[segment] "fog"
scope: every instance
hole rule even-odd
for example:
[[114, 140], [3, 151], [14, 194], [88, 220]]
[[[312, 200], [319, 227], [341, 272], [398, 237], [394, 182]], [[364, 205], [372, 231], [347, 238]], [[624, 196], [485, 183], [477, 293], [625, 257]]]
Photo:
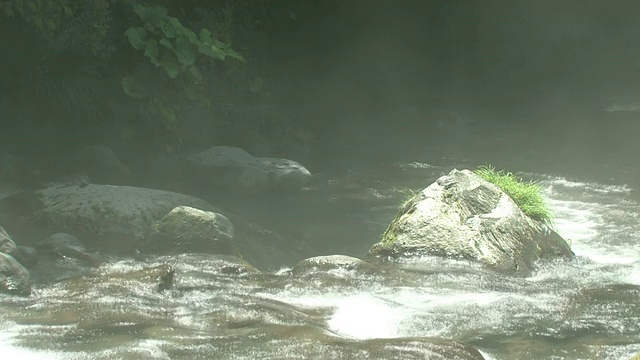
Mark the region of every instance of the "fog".
[[[257, 152], [297, 159], [320, 171], [353, 166], [353, 162], [379, 162], [407, 160], [439, 161], [441, 157], [465, 158], [523, 168], [526, 161], [539, 170], [594, 176], [602, 170], [591, 163], [630, 166], [638, 150], [634, 141], [638, 128], [636, 112], [631, 110], [638, 92], [640, 30], [637, 20], [640, 7], [635, 1], [602, 2], [597, 0], [529, 1], [374, 1], [311, 1], [245, 2], [234, 13], [235, 28], [227, 39], [248, 61], [230, 76], [212, 78], [210, 93], [214, 100], [211, 110], [182, 105], [179, 112], [181, 153], [189, 154], [215, 144], [243, 146]], [[111, 10], [112, 29], [106, 36], [116, 50], [99, 67], [68, 43], [59, 44], [35, 31], [30, 17], [8, 16], [2, 27], [2, 93], [3, 151], [19, 155], [72, 149], [93, 142], [107, 143], [123, 152], [144, 152], [140, 145], [123, 144], [118, 134], [123, 123], [136, 123], [137, 128], [154, 128], [153, 121], [141, 121], [139, 106], [123, 95], [120, 80], [145, 59], [131, 55], [121, 31], [129, 20], [114, 4]], [[267, 151], [236, 133], [257, 128], [268, 144]], [[200, 16], [196, 2], [180, 4], [179, 10], [188, 24], [190, 17]], [[301, 139], [282, 140], [282, 128], [293, 127]], [[146, 136], [136, 136], [151, 145], [157, 132], [145, 130]], [[53, 42], [56, 53], [43, 44], [43, 40]], [[258, 95], [245, 89], [259, 85]], [[48, 109], [62, 104], [62, 112]], [[235, 124], [227, 128], [219, 123]]]
[[[426, 2], [358, 1], [337, 3], [321, 2], [324, 12], [313, 10], [297, 15], [304, 26], [283, 34], [274, 41], [284, 49], [274, 64], [272, 75], [280, 86], [281, 99], [290, 100], [289, 106], [302, 121], [311, 119], [314, 131], [321, 140], [320, 160], [331, 162], [342, 152], [369, 154], [358, 161], [377, 161], [389, 157], [421, 159], [438, 158], [437, 149], [455, 147], [457, 157], [476, 157], [476, 161], [495, 161], [526, 169], [525, 161], [541, 170], [599, 176], [602, 164], [631, 165], [637, 151], [634, 139], [638, 129], [637, 114], [629, 111], [608, 112], [613, 104], [622, 104], [620, 110], [633, 103], [638, 90], [640, 32], [636, 21], [640, 6], [630, 1], [607, 3], [600, 1], [468, 1]], [[473, 144], [479, 140], [496, 144], [480, 160]], [[446, 117], [463, 118], [454, 124], [441, 124]]]

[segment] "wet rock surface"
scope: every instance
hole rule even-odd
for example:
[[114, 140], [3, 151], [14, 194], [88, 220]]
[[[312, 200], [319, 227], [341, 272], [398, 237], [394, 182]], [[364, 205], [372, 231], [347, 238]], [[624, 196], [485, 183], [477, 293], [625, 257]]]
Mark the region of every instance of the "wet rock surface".
[[101, 264], [102, 260], [98, 254], [93, 254], [88, 251], [82, 242], [77, 238], [72, 235], [64, 233], [56, 233], [36, 245], [41, 255], [46, 255], [59, 258], [71, 258], [86, 262], [89, 266], [98, 266]]
[[187, 160], [189, 164], [187, 168], [196, 182], [214, 184], [225, 189], [252, 194], [262, 193], [269, 190], [279, 190], [290, 191], [297, 190], [311, 179], [311, 174], [304, 166], [292, 160], [272, 158], [257, 158], [240, 148], [225, 146], [215, 146], [191, 156]]
[[27, 296], [31, 294], [31, 277], [28, 270], [21, 265], [20, 263], [11, 256], [0, 252], [0, 292], [15, 295]]
[[36, 193], [41, 203], [41, 209], [37, 212], [39, 224], [83, 238], [86, 244], [100, 250], [132, 254], [138, 240], [150, 235], [155, 223], [175, 207], [184, 205], [206, 210], [214, 210], [213, 206], [202, 200], [191, 196], [166, 191], [126, 186], [121, 186], [89, 184], [85, 186], [56, 186], [40, 190]]
[[221, 214], [197, 209], [185, 206], [181, 206], [173, 209], [156, 224], [157, 234], [153, 240], [142, 246], [142, 251], [146, 250], [156, 253], [176, 253], [197, 252], [232, 255], [237, 253], [233, 242], [235, 233], [234, 226], [228, 218]]
[[320, 256], [306, 259], [299, 262], [293, 267], [292, 272], [295, 275], [313, 274], [322, 271], [351, 271], [356, 270], [365, 271], [369, 270], [374, 271], [375, 267], [364, 261], [353, 257], [342, 255], [330, 255], [326, 256]]
[[534, 262], [542, 258], [562, 256], [569, 257], [574, 256], [567, 242], [548, 226], [525, 215], [510, 197], [497, 187], [468, 170], [459, 171], [454, 169], [404, 203], [383, 236], [382, 240], [370, 249], [368, 257], [396, 257], [429, 255], [476, 260], [492, 268], [513, 273], [528, 274], [532, 269]]

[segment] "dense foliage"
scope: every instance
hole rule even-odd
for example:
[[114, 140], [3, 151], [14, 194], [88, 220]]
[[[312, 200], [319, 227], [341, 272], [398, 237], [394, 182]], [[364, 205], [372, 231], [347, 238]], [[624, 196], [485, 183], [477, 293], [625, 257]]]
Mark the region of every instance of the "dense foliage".
[[[265, 1], [158, 1], [101, 0], [82, 2], [71, 0], [0, 0], [0, 31], [4, 35], [0, 42], [3, 58], [0, 62], [0, 79], [3, 90], [0, 94], [0, 117], [6, 122], [17, 124], [48, 124], [52, 129], [72, 127], [80, 132], [105, 129], [123, 138], [154, 144], [161, 150], [175, 151], [188, 142], [193, 147], [206, 146], [220, 139], [224, 123], [242, 122], [238, 109], [246, 103], [247, 96], [266, 97], [258, 75], [260, 62], [255, 56], [258, 52], [247, 51], [250, 67], [242, 55], [230, 46], [235, 39], [239, 41], [251, 31], [269, 29], [270, 17]], [[32, 132], [33, 126], [25, 126]]]

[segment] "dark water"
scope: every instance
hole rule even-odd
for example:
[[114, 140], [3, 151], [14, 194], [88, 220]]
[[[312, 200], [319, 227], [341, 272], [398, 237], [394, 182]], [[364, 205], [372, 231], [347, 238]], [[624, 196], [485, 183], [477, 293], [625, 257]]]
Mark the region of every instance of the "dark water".
[[[290, 275], [285, 263], [280, 271], [261, 273], [246, 271], [221, 271], [220, 262], [205, 255], [187, 255], [157, 258], [145, 261], [117, 260], [98, 268], [94, 278], [37, 286], [33, 297], [26, 299], [1, 297], [0, 353], [5, 359], [363, 359], [381, 338], [430, 337], [461, 340], [479, 349], [487, 359], [627, 359], [640, 350], [640, 208], [629, 186], [575, 181], [539, 174], [522, 174], [539, 181], [554, 212], [557, 231], [571, 242], [577, 257], [571, 261], [540, 263], [537, 271], [524, 279], [497, 274], [465, 261], [434, 259], [370, 271], [334, 270], [304, 275]], [[323, 252], [363, 255], [395, 214], [396, 208], [408, 190], [425, 186], [448, 169], [419, 163], [407, 163], [361, 173], [355, 170], [349, 179], [328, 179], [336, 184], [331, 196], [306, 215], [283, 205], [281, 210], [291, 220], [277, 225], [312, 241], [325, 240]], [[162, 293], [153, 292], [153, 285], [140, 276], [122, 275], [168, 263], [176, 268], [176, 289]], [[312, 195], [300, 199], [312, 208], [315, 200]]]

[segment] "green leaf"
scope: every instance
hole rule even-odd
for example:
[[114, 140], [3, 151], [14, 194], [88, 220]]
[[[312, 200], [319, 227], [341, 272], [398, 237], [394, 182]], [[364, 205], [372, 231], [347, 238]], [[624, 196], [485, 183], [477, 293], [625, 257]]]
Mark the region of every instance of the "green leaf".
[[174, 51], [174, 49], [173, 45], [170, 40], [169, 40], [166, 38], [162, 38], [161, 40], [160, 38], [159, 44], [162, 45], [168, 49]]
[[213, 41], [211, 34], [209, 30], [205, 28], [202, 28], [199, 34], [199, 40], [204, 43], [212, 43]]
[[204, 28], [200, 30], [199, 37], [200, 42], [198, 44], [198, 50], [203, 54], [212, 58], [220, 60], [225, 60], [225, 54], [217, 49], [213, 44], [214, 39], [212, 38], [211, 33], [208, 29]]
[[197, 45], [199, 42], [198, 35], [193, 31], [187, 28], [184, 28], [182, 35], [186, 36], [192, 44]]
[[176, 38], [175, 51], [177, 57], [180, 62], [183, 66], [189, 66], [194, 64], [196, 59], [196, 48], [189, 40], [186, 36], [180, 36]]
[[160, 28], [162, 31], [165, 37], [172, 39], [176, 37], [181, 31], [183, 27], [178, 19], [172, 17], [168, 17], [170, 18], [164, 20]]
[[233, 50], [230, 46], [212, 37], [210, 31], [204, 28], [199, 33], [200, 44], [198, 44], [198, 50], [203, 54], [215, 59], [221, 60], [225, 60], [226, 57], [231, 57], [246, 63], [245, 59], [238, 53]]
[[129, 41], [133, 47], [137, 50], [141, 50], [145, 48], [145, 38], [148, 32], [144, 28], [140, 27], [130, 27], [125, 33]]
[[160, 49], [157, 41], [153, 39], [148, 39], [145, 44], [146, 46], [144, 54], [151, 59], [151, 62], [155, 65], [160, 67], [160, 63], [158, 58], [160, 54]]

